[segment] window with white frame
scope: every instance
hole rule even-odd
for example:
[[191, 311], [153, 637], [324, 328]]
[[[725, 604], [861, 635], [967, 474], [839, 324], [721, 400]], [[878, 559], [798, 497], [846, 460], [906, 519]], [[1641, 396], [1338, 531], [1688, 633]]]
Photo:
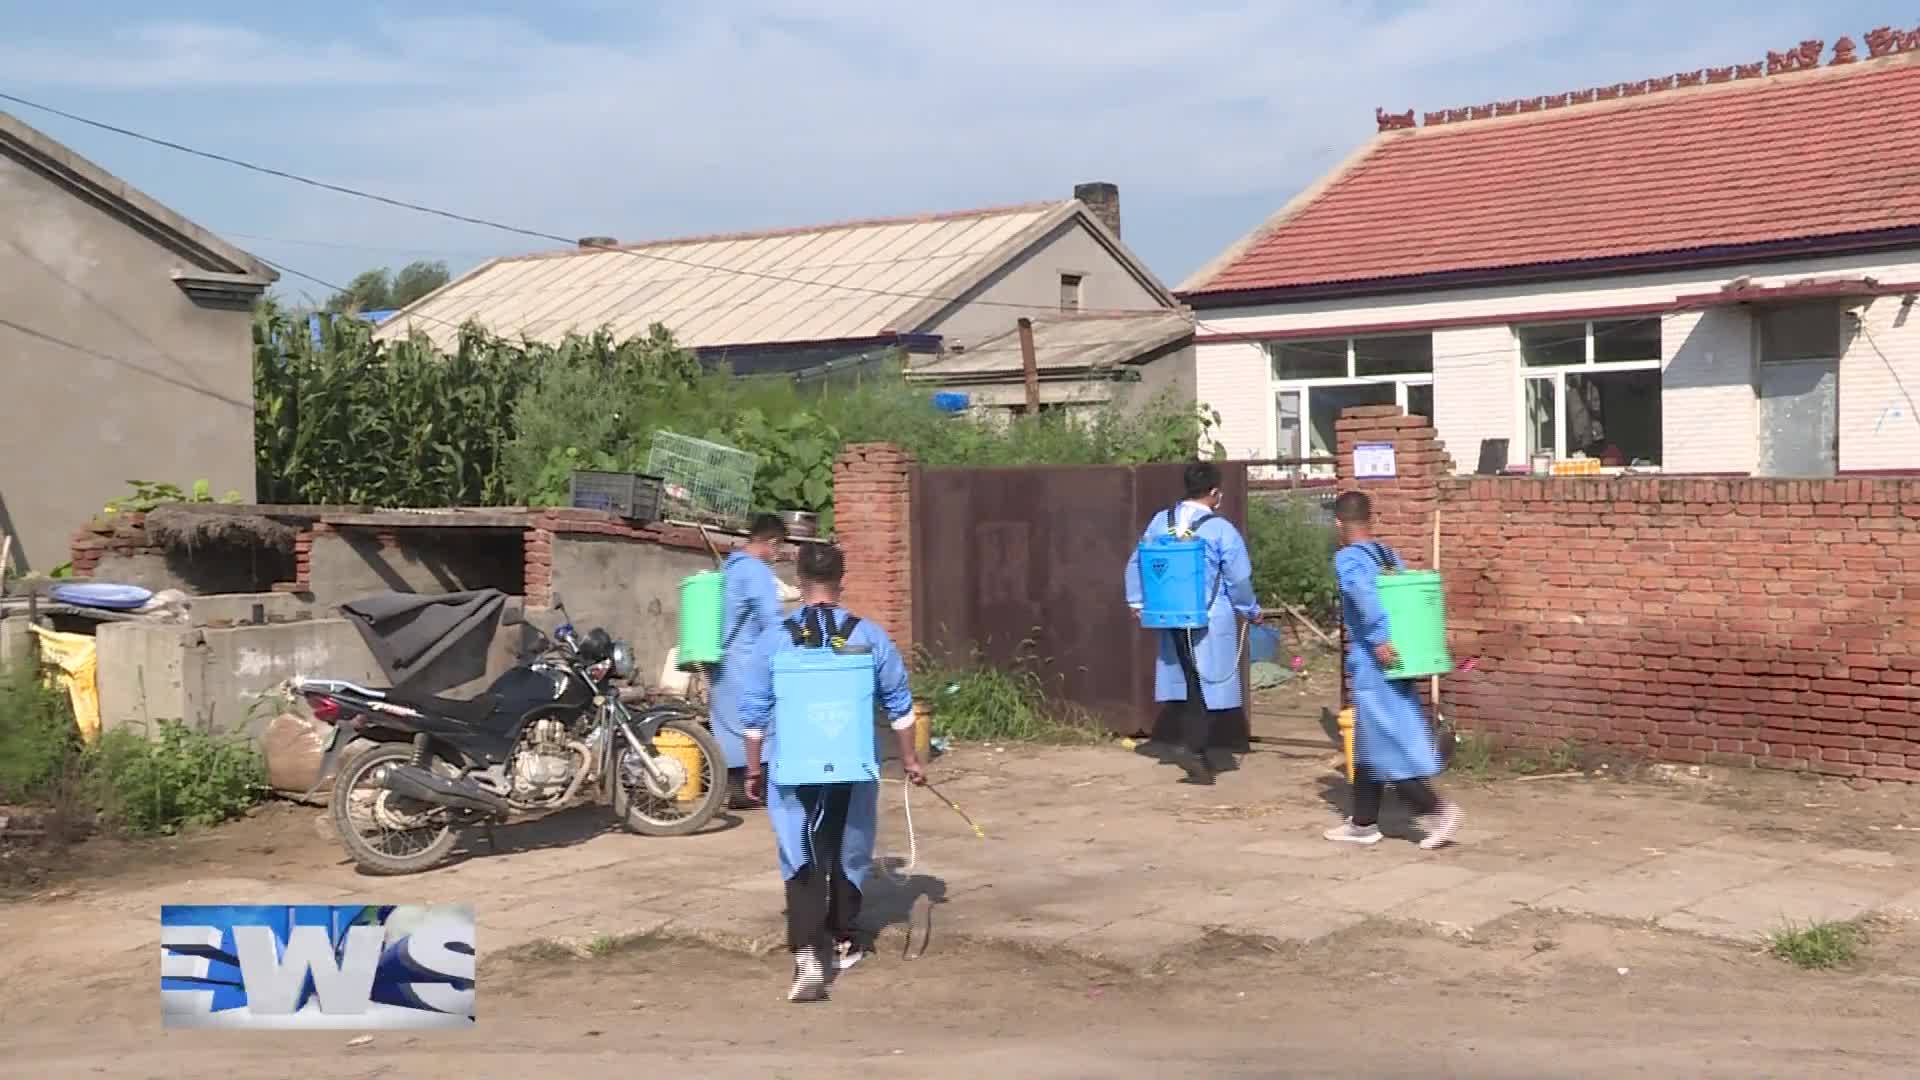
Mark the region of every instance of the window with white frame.
[[1337, 446], [1335, 425], [1342, 410], [1358, 405], [1395, 404], [1410, 414], [1433, 418], [1433, 357], [1431, 333], [1344, 338], [1288, 340], [1267, 343], [1275, 408], [1276, 454], [1277, 458], [1332, 457]]
[[1662, 359], [1661, 317], [1525, 325], [1513, 327], [1519, 354], [1521, 431], [1528, 455], [1545, 452], [1560, 460], [1580, 454], [1599, 459], [1602, 465], [1659, 465], [1662, 457], [1661, 369]]

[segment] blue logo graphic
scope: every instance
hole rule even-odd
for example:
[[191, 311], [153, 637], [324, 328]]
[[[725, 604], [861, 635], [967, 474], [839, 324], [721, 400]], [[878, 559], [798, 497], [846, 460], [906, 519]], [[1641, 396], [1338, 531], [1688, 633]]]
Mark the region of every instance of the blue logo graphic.
[[339, 905], [166, 905], [161, 910], [161, 995], [164, 1026], [254, 1029], [391, 1029], [465, 1027], [474, 1024], [475, 928], [470, 905], [399, 906]]

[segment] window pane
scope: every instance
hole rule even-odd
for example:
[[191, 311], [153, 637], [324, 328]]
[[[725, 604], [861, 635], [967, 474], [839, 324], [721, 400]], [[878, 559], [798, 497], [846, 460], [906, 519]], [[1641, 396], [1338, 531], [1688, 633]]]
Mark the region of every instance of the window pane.
[[1839, 359], [1841, 352], [1841, 322], [1837, 305], [1829, 303], [1811, 303], [1761, 309], [1757, 315], [1761, 332], [1761, 357], [1763, 361], [1789, 361], [1813, 359]]
[[1433, 404], [1433, 388], [1431, 384], [1416, 384], [1407, 386], [1407, 414], [1425, 417], [1430, 423], [1434, 417]]
[[1069, 313], [1080, 310], [1082, 276], [1074, 274], [1061, 274], [1060, 279], [1060, 309]]
[[1281, 392], [1277, 397], [1277, 427], [1276, 456], [1283, 459], [1301, 458], [1301, 395], [1298, 391]]
[[1594, 360], [1600, 363], [1642, 361], [1656, 361], [1662, 359], [1661, 318], [1655, 317], [1644, 319], [1597, 321], [1593, 324], [1594, 346]]
[[1312, 456], [1331, 456], [1337, 444], [1335, 425], [1341, 411], [1350, 407], [1363, 405], [1396, 404], [1396, 387], [1391, 382], [1342, 386], [1316, 387], [1308, 392], [1311, 429]]
[[1530, 366], [1584, 365], [1586, 357], [1586, 323], [1564, 323], [1515, 327], [1515, 331], [1519, 339], [1523, 364]]
[[1566, 377], [1567, 452], [1583, 452], [1607, 465], [1660, 464], [1662, 455], [1661, 377], [1657, 370], [1571, 374]]
[[1433, 369], [1432, 334], [1354, 339], [1355, 374], [1359, 376], [1378, 376], [1417, 373], [1430, 373]]
[[1278, 379], [1344, 378], [1348, 376], [1347, 363], [1347, 341], [1343, 339], [1275, 342], [1268, 344], [1274, 375]]
[[1558, 408], [1555, 400], [1554, 385], [1551, 379], [1527, 379], [1526, 384], [1526, 422], [1528, 454], [1544, 453], [1553, 454], [1555, 449]]

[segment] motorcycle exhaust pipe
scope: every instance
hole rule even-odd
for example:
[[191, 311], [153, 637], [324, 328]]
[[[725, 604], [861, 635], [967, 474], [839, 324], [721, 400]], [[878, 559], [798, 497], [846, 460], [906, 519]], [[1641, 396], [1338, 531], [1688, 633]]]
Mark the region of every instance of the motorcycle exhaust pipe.
[[384, 788], [400, 796], [451, 808], [501, 816], [508, 815], [509, 805], [506, 800], [469, 781], [449, 779], [412, 765], [401, 765], [389, 769], [383, 779]]

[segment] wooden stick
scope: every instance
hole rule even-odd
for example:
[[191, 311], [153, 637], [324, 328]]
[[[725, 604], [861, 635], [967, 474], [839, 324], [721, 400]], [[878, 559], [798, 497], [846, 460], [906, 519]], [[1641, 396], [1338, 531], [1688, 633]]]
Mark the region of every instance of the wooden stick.
[[0, 596], [4, 595], [5, 585], [10, 569], [10, 555], [13, 539], [11, 534], [0, 536]]
[[1547, 774], [1541, 774], [1517, 777], [1516, 782], [1523, 782], [1567, 778], [1582, 777], [1586, 775], [1581, 769]]
[[1337, 647], [1337, 643], [1332, 636], [1328, 634], [1316, 625], [1313, 620], [1297, 607], [1291, 604], [1283, 604], [1284, 610], [1317, 636], [1321, 641], [1329, 645]]

